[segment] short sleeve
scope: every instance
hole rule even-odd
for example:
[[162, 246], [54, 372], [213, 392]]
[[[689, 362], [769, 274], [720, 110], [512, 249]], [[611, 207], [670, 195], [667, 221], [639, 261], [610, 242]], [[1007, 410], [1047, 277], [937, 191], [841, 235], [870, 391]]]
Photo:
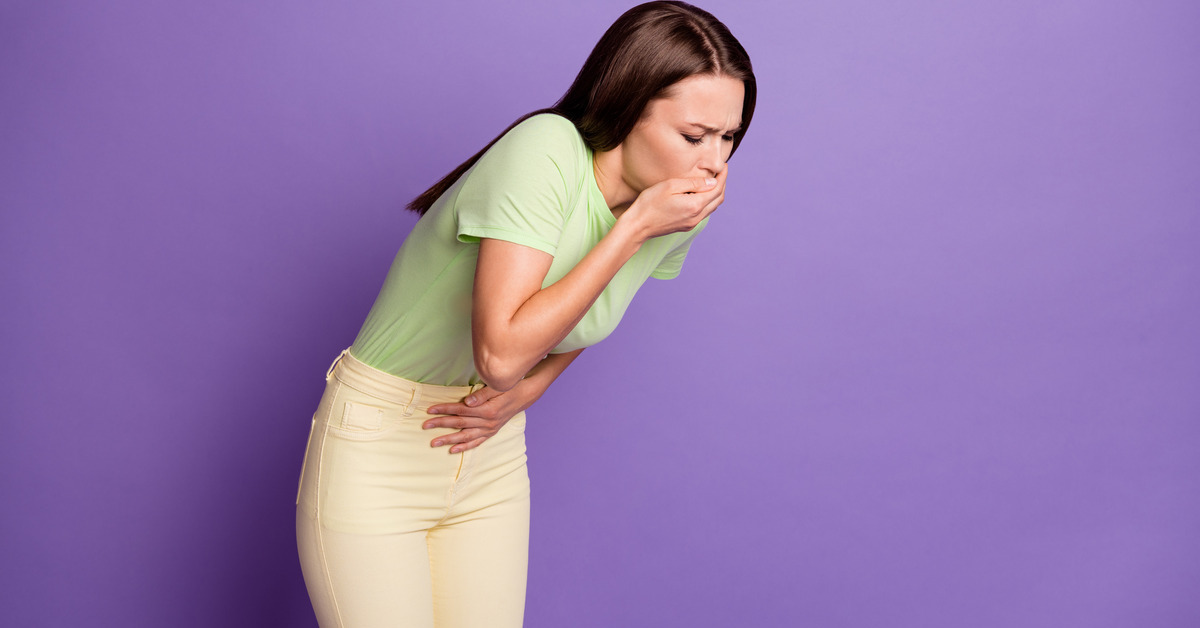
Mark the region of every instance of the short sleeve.
[[656, 279], [666, 280], [675, 278], [679, 275], [688, 252], [692, 243], [699, 234], [707, 226], [708, 218], [706, 218], [689, 232], [681, 240], [661, 261], [650, 276]]
[[584, 145], [573, 124], [564, 118], [551, 114], [542, 114], [521, 122], [496, 142], [464, 176], [464, 181], [455, 201], [458, 240], [462, 242], [477, 242], [483, 238], [500, 239], [555, 254], [569, 208], [573, 207], [573, 197], [578, 195], [578, 172], [586, 158]]

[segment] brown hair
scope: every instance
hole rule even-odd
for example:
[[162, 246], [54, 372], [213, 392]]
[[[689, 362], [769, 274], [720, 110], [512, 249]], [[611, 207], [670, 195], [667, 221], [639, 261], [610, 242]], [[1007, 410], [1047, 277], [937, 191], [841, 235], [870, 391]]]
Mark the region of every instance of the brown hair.
[[708, 12], [686, 3], [675, 1], [656, 1], [639, 5], [627, 11], [606, 31], [589, 56], [569, 89], [553, 107], [532, 112], [520, 118], [481, 150], [411, 202], [407, 208], [423, 214], [501, 137], [521, 122], [537, 114], [552, 113], [565, 117], [575, 125], [587, 145], [595, 152], [613, 150], [629, 134], [651, 100], [660, 97], [678, 81], [697, 74], [723, 75], [744, 82], [745, 92], [740, 129], [734, 135], [733, 152], [737, 149], [749, 126], [755, 106], [756, 84], [748, 54], [725, 26]]

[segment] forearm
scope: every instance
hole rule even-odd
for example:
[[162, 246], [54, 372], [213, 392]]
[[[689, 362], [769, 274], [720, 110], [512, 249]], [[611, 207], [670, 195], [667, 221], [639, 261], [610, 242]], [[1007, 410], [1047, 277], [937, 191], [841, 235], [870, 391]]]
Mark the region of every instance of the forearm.
[[[557, 359], [545, 364], [538, 362], [564, 339], [581, 319], [620, 269], [639, 249], [643, 241], [635, 229], [624, 227], [619, 223], [573, 268], [562, 278], [549, 286], [536, 290], [523, 302], [513, 303], [510, 317], [484, 311], [478, 306], [487, 300], [480, 297], [480, 292], [494, 283], [494, 279], [480, 273], [476, 279], [476, 309], [473, 315], [473, 339], [476, 349], [476, 363], [484, 380], [492, 387], [505, 390], [518, 382], [523, 374], [555, 369]], [[503, 272], [502, 264], [481, 257], [481, 268], [491, 268], [491, 272]], [[487, 256], [490, 252], [485, 247], [480, 256]]]
[[621, 268], [649, 238], [692, 229], [722, 202], [726, 169], [715, 179], [675, 179], [664, 181], [640, 192], [612, 229], [561, 279], [543, 289], [542, 284], [553, 260], [550, 254], [513, 243], [486, 239], [481, 242], [473, 295], [472, 326], [475, 363], [480, 375], [491, 387], [506, 390], [517, 384], [524, 375], [570, 333]]
[[558, 281], [532, 295], [514, 314], [508, 322], [506, 337], [543, 356], [560, 343], [578, 323], [620, 269], [640, 249], [641, 243], [620, 230], [614, 229], [570, 271]]
[[566, 353], [548, 355], [534, 366], [525, 377], [516, 383], [506, 394], [520, 400], [519, 406], [512, 412], [518, 412], [527, 409], [543, 396], [548, 389], [583, 350], [580, 349]]
[[582, 352], [583, 348], [565, 353], [548, 355], [530, 370], [529, 374], [518, 384], [522, 386], [528, 386], [533, 397], [522, 407], [522, 411], [532, 405]]

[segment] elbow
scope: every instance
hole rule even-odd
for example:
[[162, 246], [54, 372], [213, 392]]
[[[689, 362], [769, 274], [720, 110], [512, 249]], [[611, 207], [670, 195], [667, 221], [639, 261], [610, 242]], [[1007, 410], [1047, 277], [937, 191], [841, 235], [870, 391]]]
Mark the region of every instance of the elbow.
[[485, 349], [476, 349], [474, 353], [474, 362], [480, 377], [489, 388], [501, 392], [505, 392], [513, 388], [525, 375], [525, 370], [513, 360], [505, 358]]

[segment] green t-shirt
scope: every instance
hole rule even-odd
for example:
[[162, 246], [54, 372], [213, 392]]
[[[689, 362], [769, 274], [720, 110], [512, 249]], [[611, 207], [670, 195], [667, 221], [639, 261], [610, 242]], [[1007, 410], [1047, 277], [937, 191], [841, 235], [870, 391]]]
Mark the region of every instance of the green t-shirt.
[[[473, 359], [470, 316], [473, 283], [480, 238], [501, 239], [543, 251], [555, 257], [542, 286], [549, 286], [569, 272], [609, 231], [616, 222], [595, 182], [591, 152], [571, 122], [555, 114], [540, 114], [522, 122], [496, 142], [420, 219], [396, 256], [381, 291], [350, 351], [360, 360], [376, 368], [415, 381], [444, 385], [471, 385], [480, 381]], [[678, 275], [691, 242], [707, 222], [690, 231], [651, 239], [624, 265], [582, 319], [552, 353], [563, 353], [594, 344], [612, 333], [635, 294], [648, 277], [670, 279]]]

